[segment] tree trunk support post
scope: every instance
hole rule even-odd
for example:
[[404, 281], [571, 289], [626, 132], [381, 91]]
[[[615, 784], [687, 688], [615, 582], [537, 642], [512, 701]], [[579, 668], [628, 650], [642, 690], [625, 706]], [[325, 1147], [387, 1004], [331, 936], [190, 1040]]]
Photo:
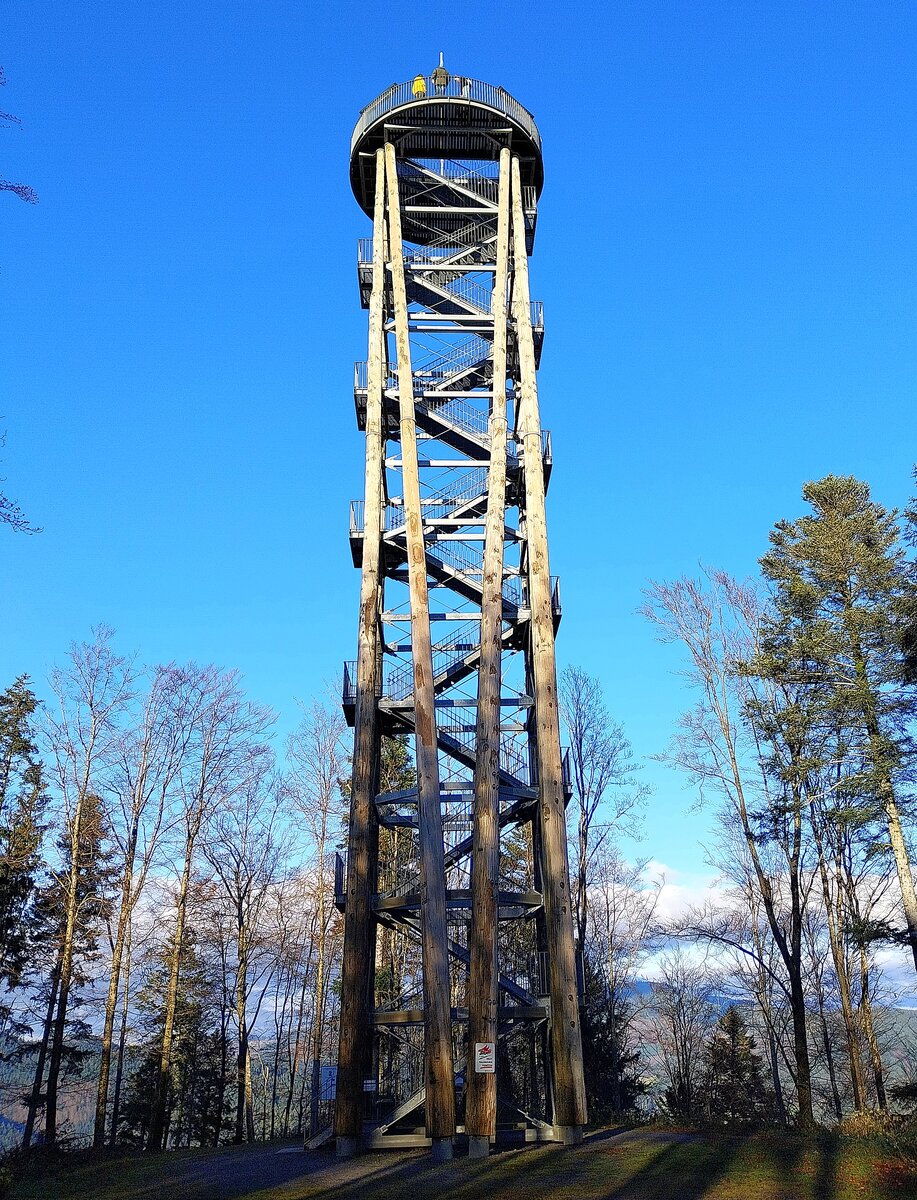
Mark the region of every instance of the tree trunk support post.
[[569, 881], [552, 601], [547, 536], [542, 445], [530, 303], [527, 253], [519, 159], [512, 157], [512, 202], [514, 269], [513, 309], [519, 358], [520, 386], [516, 424], [524, 454], [525, 518], [528, 547], [528, 586], [531, 615], [531, 659], [535, 696], [536, 748], [539, 794], [539, 816], [543, 854], [543, 894], [549, 953], [549, 986], [551, 1002], [551, 1046], [554, 1098], [554, 1124], [557, 1138], [565, 1144], [580, 1140], [587, 1117], [574, 949], [572, 905]]
[[472, 910], [468, 988], [469, 1018], [465, 1128], [469, 1138], [469, 1157], [486, 1157], [496, 1133], [497, 1091], [495, 1074], [475, 1071], [474, 1048], [479, 1043], [495, 1044], [497, 1038], [498, 972], [496, 935], [500, 837], [499, 808], [501, 717], [503, 582], [506, 496], [507, 426], [506, 380], [507, 372], [507, 304], [509, 227], [510, 151], [503, 147], [499, 166], [496, 265], [493, 295], [494, 334], [493, 349], [493, 394], [489, 425], [490, 454], [484, 554], [480, 660], [478, 678], [472, 867]]
[[412, 369], [398, 176], [394, 144], [385, 143], [385, 170], [389, 216], [391, 264], [397, 353], [400, 432], [410, 607], [420, 860], [422, 964], [425, 1017], [424, 1061], [426, 1129], [433, 1143], [434, 1158], [450, 1158], [455, 1127], [455, 1099], [451, 1023], [451, 983], [448, 957], [443, 836], [425, 538], [421, 502], [415, 415], [414, 382]]
[[374, 952], [372, 901], [375, 879], [377, 831], [374, 804], [379, 769], [380, 737], [377, 699], [380, 688], [381, 640], [381, 548], [386, 430], [383, 393], [386, 366], [384, 325], [386, 221], [384, 151], [376, 153], [372, 294], [370, 300], [365, 479], [365, 531], [361, 582], [355, 729], [347, 865], [347, 897], [341, 975], [340, 1032], [335, 1111], [336, 1150], [339, 1157], [348, 1157], [358, 1151], [364, 1111], [363, 1081], [372, 1055], [371, 1022]]

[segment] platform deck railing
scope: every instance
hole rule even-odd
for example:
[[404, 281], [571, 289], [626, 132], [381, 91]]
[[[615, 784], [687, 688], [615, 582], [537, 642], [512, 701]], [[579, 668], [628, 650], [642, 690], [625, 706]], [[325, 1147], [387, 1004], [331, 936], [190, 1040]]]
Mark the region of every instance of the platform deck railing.
[[438, 99], [456, 99], [482, 104], [505, 115], [527, 134], [540, 150], [541, 139], [532, 114], [502, 88], [485, 82], [451, 74], [446, 85], [436, 86], [432, 76], [424, 76], [425, 93], [419, 96], [414, 93], [415, 80], [394, 84], [361, 111], [351, 140], [351, 154], [367, 129], [389, 112], [409, 104]]

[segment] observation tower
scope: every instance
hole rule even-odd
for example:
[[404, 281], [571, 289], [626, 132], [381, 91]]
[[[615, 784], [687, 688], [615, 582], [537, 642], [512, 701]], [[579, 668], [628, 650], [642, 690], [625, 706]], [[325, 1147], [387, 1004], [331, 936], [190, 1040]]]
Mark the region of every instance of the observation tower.
[[[358, 242], [360, 303], [369, 311], [368, 357], [354, 368], [357, 425], [366, 435], [364, 498], [351, 505], [350, 544], [361, 578], [358, 659], [344, 665], [343, 708], [355, 731], [348, 851], [337, 863], [336, 900], [345, 917], [334, 1133], [340, 1156], [368, 1147], [431, 1145], [435, 1158], [450, 1158], [455, 1134], [467, 1134], [470, 1155], [484, 1156], [498, 1137], [569, 1142], [580, 1140], [586, 1114], [565, 822], [569, 782], [560, 740], [554, 641], [561, 614], [558, 582], [550, 573], [544, 501], [552, 466], [550, 433], [541, 429], [536, 373], [544, 335], [542, 305], [529, 297], [529, 270], [543, 170], [540, 135], [532, 115], [502, 88], [447, 72], [441, 63], [432, 75], [393, 85], [361, 112], [351, 141], [351, 183], [357, 202], [373, 223], [372, 237]], [[411, 746], [416, 770], [392, 771], [400, 754], [391, 737]]]

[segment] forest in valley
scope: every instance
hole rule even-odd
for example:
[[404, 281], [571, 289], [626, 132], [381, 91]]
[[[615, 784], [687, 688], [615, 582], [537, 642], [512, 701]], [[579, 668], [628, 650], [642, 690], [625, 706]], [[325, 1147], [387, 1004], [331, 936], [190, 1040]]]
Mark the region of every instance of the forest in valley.
[[[893, 959], [917, 974], [917, 901], [913, 871], [915, 728], [917, 705], [917, 501], [900, 513], [883, 508], [856, 478], [830, 476], [805, 486], [799, 513], [774, 524], [757, 578], [739, 581], [716, 569], [647, 586], [643, 610], [685, 677], [684, 714], [664, 756], [716, 823], [708, 857], [719, 880], [708, 901], [663, 920], [658, 900], [664, 882], [647, 874], [653, 839], [653, 801], [621, 720], [627, 698], [609, 697], [587, 664], [565, 668], [558, 684], [574, 783], [567, 828], [591, 1120], [660, 1116], [683, 1123], [812, 1127], [909, 1112], [917, 1099], [917, 1035], [881, 967]], [[126, 1144], [159, 1149], [314, 1135], [328, 1124], [333, 1101], [342, 923], [339, 855], [346, 843], [352, 738], [335, 698], [306, 701], [294, 733], [278, 745], [275, 714], [247, 695], [236, 671], [190, 663], [143, 664], [101, 626], [72, 648], [47, 680], [30, 680], [27, 662], [0, 694], [0, 949], [3, 1146]], [[376, 969], [377, 1005], [399, 1009], [416, 990], [420, 948], [395, 928], [380, 935]], [[382, 791], [413, 786], [412, 748], [406, 740], [385, 741]], [[380, 829], [380, 871], [396, 874], [411, 851], [409, 830]], [[529, 825], [504, 833], [501, 874], [527, 868]]]

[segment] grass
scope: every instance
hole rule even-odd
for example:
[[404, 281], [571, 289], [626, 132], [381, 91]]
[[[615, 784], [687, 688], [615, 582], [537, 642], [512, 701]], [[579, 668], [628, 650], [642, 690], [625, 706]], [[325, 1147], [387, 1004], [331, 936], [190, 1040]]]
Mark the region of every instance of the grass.
[[458, 1160], [436, 1167], [423, 1152], [375, 1154], [340, 1164], [330, 1155], [277, 1154], [277, 1146], [257, 1146], [153, 1155], [126, 1154], [94, 1160], [86, 1155], [39, 1168], [14, 1184], [10, 1200], [400, 1200], [478, 1200], [483, 1197], [510, 1200], [808, 1200], [891, 1200], [917, 1196], [917, 1179], [873, 1142], [827, 1136], [805, 1139], [783, 1134], [762, 1134], [745, 1138], [697, 1137], [657, 1132], [616, 1133], [607, 1130], [576, 1149], [547, 1146], [495, 1154], [485, 1161]]

